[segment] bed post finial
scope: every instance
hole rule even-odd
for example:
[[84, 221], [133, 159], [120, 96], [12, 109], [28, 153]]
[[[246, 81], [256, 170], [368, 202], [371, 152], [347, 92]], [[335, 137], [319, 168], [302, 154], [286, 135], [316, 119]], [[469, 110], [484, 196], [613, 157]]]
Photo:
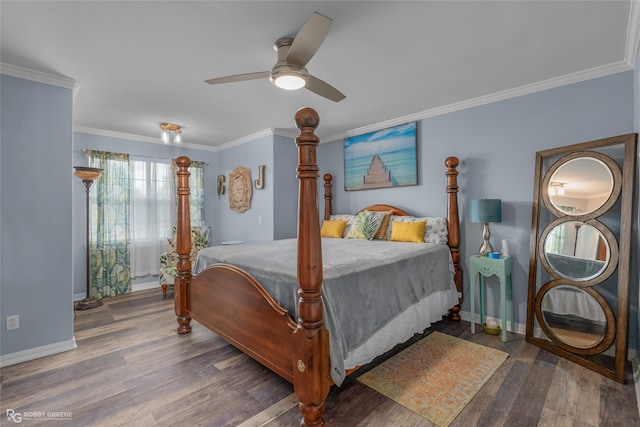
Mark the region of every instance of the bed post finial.
[[450, 248], [454, 267], [454, 281], [460, 296], [459, 303], [450, 310], [449, 317], [453, 320], [461, 320], [459, 313], [461, 309], [461, 305], [463, 292], [463, 279], [460, 256], [460, 229], [458, 203], [457, 197], [458, 189], [457, 179], [458, 173], [457, 168], [459, 164], [459, 158], [451, 156], [445, 160], [447, 181], [446, 191], [448, 195], [449, 206], [448, 221], [448, 244]]
[[190, 324], [191, 320], [187, 313], [187, 296], [186, 287], [192, 278], [190, 257], [191, 243], [189, 197], [190, 192], [189, 185], [189, 179], [190, 173], [188, 169], [192, 161], [188, 157], [182, 156], [176, 159], [176, 163], [178, 167], [177, 176], [178, 181], [177, 186], [177, 195], [178, 199], [177, 210], [176, 251], [178, 255], [177, 270], [177, 276], [174, 281], [174, 306], [175, 312], [179, 326], [178, 333], [183, 334], [191, 332], [191, 328]]
[[300, 134], [314, 134], [315, 129], [319, 126], [319, 116], [317, 112], [312, 108], [308, 107], [304, 107], [299, 109], [296, 113], [294, 118], [296, 126], [300, 131]]
[[298, 294], [298, 313], [297, 326], [293, 334], [293, 377], [294, 389], [299, 401], [299, 407], [303, 417], [301, 426], [323, 426], [322, 416], [331, 381], [329, 375], [329, 348], [328, 333], [324, 327], [321, 285], [323, 278], [319, 212], [318, 207], [318, 171], [316, 151], [320, 139], [314, 134], [319, 122], [319, 117], [316, 111], [310, 108], [302, 108], [295, 113], [295, 122], [301, 134], [295, 139], [298, 150], [297, 176], [299, 181], [298, 248], [297, 272], [299, 285]]

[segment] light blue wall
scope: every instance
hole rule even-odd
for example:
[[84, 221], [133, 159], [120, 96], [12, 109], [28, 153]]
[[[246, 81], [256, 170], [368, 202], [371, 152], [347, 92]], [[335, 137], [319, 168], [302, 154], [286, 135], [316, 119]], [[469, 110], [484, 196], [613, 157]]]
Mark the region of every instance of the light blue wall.
[[[72, 252], [73, 229], [72, 190], [74, 179], [72, 164], [72, 90], [5, 75], [0, 75], [1, 94], [0, 155], [1, 162], [0, 179], [1, 229], [0, 286], [2, 320], [0, 330], [0, 351], [3, 356], [38, 347], [73, 342], [73, 303], [72, 299], [74, 258]], [[6, 316], [19, 315], [19, 329], [7, 331], [5, 322]]]
[[[415, 187], [345, 192], [343, 180], [343, 141], [338, 141], [320, 145], [319, 158], [321, 173], [331, 173], [336, 177], [334, 189], [334, 213], [352, 213], [372, 203], [389, 203], [419, 214], [434, 216], [447, 216], [446, 181], [444, 159], [452, 155], [460, 158], [459, 177], [459, 197], [462, 241], [461, 252], [463, 263], [465, 296], [469, 292], [468, 256], [476, 253], [482, 241], [480, 224], [470, 223], [468, 219], [468, 201], [477, 198], [499, 198], [503, 200], [503, 217], [501, 223], [491, 224], [492, 243], [499, 248], [501, 239], [508, 239], [515, 261], [514, 282], [515, 321], [524, 324], [526, 320], [528, 269], [535, 155], [537, 151], [633, 132], [634, 126], [633, 72], [630, 71], [422, 120], [418, 124], [419, 185]], [[492, 286], [489, 294], [488, 315], [499, 316], [497, 286]], [[636, 318], [637, 290], [634, 291], [632, 318]], [[471, 311], [468, 297], [463, 303], [463, 311]], [[637, 269], [637, 259], [632, 268]]]
[[274, 195], [273, 201], [274, 217], [274, 239], [293, 238], [297, 236], [298, 204], [298, 181], [296, 175], [295, 165], [297, 165], [297, 150], [294, 139], [276, 135], [274, 137], [274, 168], [277, 172], [273, 178], [273, 185], [276, 189]]
[[[214, 205], [214, 223], [217, 231], [214, 237], [214, 244], [219, 244], [224, 241], [236, 241], [253, 242], [296, 237], [297, 226], [297, 200], [298, 182], [296, 176], [297, 152], [293, 139], [277, 135], [268, 135], [253, 141], [225, 149], [217, 153], [216, 162], [216, 171], [226, 176], [226, 193]], [[250, 170], [252, 182], [258, 179], [258, 165], [265, 165], [264, 186], [263, 190], [252, 189], [251, 209], [241, 213], [231, 210], [229, 206], [228, 193], [229, 174], [237, 167], [241, 166]]]
[[[225, 188], [225, 193], [218, 201], [217, 197], [214, 205], [214, 245], [224, 241], [238, 240], [248, 242], [272, 240], [274, 235], [274, 212], [273, 208], [274, 192], [274, 174], [280, 173], [274, 169], [274, 159], [273, 136], [269, 135], [253, 141], [223, 150], [217, 153], [216, 164], [217, 173], [226, 175]], [[250, 170], [252, 182], [258, 177], [258, 165], [265, 165], [265, 186], [263, 190], [252, 189], [251, 209], [241, 213], [236, 212], [230, 209], [228, 195], [229, 174], [237, 167], [243, 167]]]
[[[183, 155], [195, 160], [209, 163], [205, 167], [205, 221], [207, 225], [212, 224], [214, 215], [213, 211], [217, 197], [215, 193], [215, 152], [208, 150], [200, 150], [172, 145], [167, 145], [84, 133], [74, 132], [73, 137], [73, 166], [88, 166], [88, 159], [84, 150], [88, 149], [99, 150], [128, 154], [134, 156], [167, 160], [176, 158]], [[86, 294], [86, 263], [84, 259], [86, 255], [85, 217], [86, 213], [86, 198], [85, 188], [81, 181], [77, 179], [73, 182], [74, 214], [74, 236], [73, 251], [75, 263], [74, 268], [74, 292], [76, 296]], [[157, 281], [157, 276], [149, 276], [134, 279], [134, 283]]]

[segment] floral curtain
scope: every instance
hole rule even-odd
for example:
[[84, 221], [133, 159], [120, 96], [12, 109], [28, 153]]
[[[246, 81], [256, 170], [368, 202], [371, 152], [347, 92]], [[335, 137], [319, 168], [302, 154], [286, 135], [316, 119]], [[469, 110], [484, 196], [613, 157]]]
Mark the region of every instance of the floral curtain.
[[[189, 180], [190, 194], [189, 198], [190, 202], [190, 222], [191, 226], [202, 226], [204, 222], [204, 162], [192, 161], [189, 169], [190, 175]], [[174, 159], [172, 162], [172, 169], [174, 178], [172, 195], [175, 197], [177, 188], [177, 165]], [[175, 198], [172, 208], [171, 216], [175, 222], [177, 219], [177, 198]]]
[[93, 190], [90, 195], [91, 205], [90, 242], [91, 269], [90, 274], [91, 296], [99, 298], [131, 292], [130, 264], [130, 197], [129, 156], [125, 154], [111, 153], [92, 150], [87, 152], [89, 156], [89, 166], [103, 169], [101, 177], [95, 182]]

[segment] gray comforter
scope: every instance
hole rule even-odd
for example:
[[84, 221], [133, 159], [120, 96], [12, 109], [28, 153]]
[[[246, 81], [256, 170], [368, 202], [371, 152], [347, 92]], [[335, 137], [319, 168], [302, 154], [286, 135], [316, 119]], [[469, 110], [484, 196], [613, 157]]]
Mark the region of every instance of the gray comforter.
[[[322, 238], [324, 322], [330, 337], [330, 352], [333, 380], [339, 386], [344, 379], [344, 362], [350, 350], [356, 348], [405, 309], [437, 291], [443, 291], [454, 288], [449, 249], [446, 245], [393, 242], [378, 240], [336, 239]], [[282, 307], [297, 316], [297, 239], [285, 239], [267, 242], [211, 247], [200, 251], [194, 269], [195, 275], [214, 263], [227, 263], [240, 267], [253, 276]]]

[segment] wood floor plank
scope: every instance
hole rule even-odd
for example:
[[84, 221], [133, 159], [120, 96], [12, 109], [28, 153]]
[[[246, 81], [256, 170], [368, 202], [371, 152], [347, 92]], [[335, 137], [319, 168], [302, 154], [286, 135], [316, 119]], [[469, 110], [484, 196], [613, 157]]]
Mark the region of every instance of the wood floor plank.
[[[102, 307], [76, 313], [75, 332], [78, 349], [0, 369], [0, 413], [9, 408], [19, 411], [72, 411], [72, 421], [59, 421], [55, 425], [103, 427], [126, 426], [239, 426], [294, 426], [299, 424], [300, 414], [294, 400], [293, 386], [194, 321], [191, 335], [177, 335], [172, 298], [162, 299], [161, 293], [156, 289], [105, 300]], [[617, 425], [640, 425], [637, 401], [631, 375], [629, 384], [620, 384], [530, 344], [520, 335], [508, 333], [506, 344], [498, 337], [480, 333], [471, 336], [469, 323], [444, 320], [429, 328], [463, 339], [507, 352], [510, 356], [452, 423], [451, 427], [484, 426], [544, 426], [599, 427]], [[324, 420], [328, 426], [434, 427], [434, 424], [355, 380], [355, 373], [340, 388], [333, 386], [326, 401]], [[48, 426], [52, 423], [32, 421], [29, 426]]]

